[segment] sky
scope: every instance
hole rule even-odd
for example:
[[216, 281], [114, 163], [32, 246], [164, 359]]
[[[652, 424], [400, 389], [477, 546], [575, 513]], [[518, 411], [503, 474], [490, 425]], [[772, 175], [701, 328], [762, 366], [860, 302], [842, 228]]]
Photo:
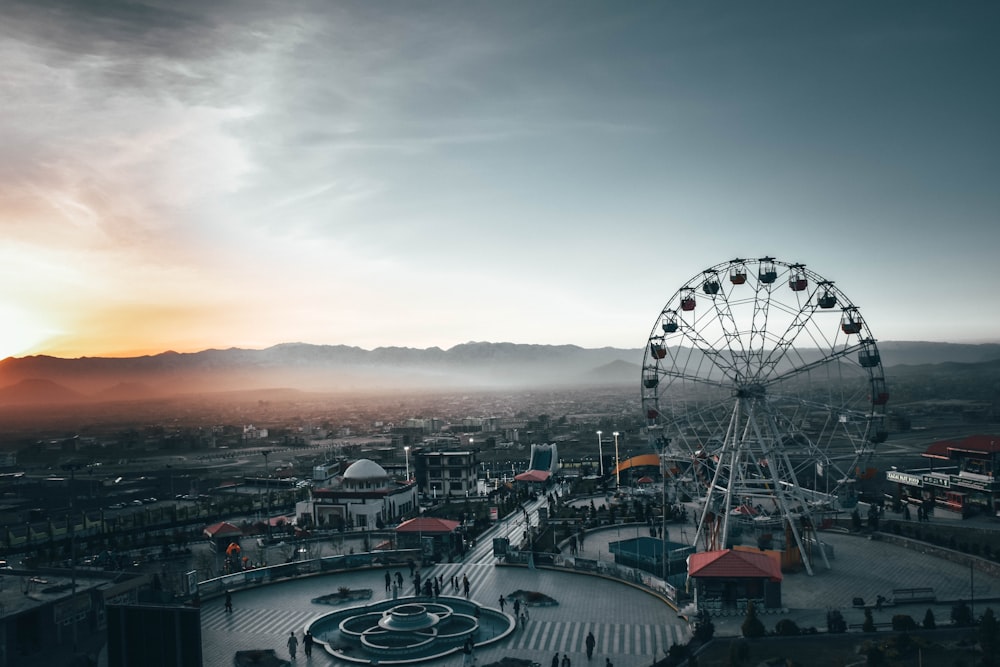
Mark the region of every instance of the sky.
[[999, 5], [994, 2], [817, 2], [357, 1], [162, 0], [146, 1], [5, 0], [0, 10], [0, 355], [121, 356], [232, 347], [261, 348], [285, 342], [445, 349], [469, 341], [640, 348], [671, 295], [704, 269], [735, 257], [769, 256], [805, 265], [836, 284], [858, 306], [878, 340], [1000, 341], [1000, 300], [992, 282], [1000, 241]]

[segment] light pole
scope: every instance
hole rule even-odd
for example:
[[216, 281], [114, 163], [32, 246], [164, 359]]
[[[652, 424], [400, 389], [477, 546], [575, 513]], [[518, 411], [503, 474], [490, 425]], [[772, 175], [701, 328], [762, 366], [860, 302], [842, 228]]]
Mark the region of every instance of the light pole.
[[404, 446], [405, 467], [406, 473], [406, 480], [408, 483], [410, 478], [409, 465], [409, 461], [408, 456], [410, 448], [409, 446]]
[[602, 479], [604, 475], [603, 460], [602, 435], [602, 431], [598, 430], [596, 433], [598, 437], [599, 453], [599, 474]]
[[265, 483], [266, 505], [266, 515], [265, 515], [268, 543], [270, 543], [271, 535], [270, 501], [268, 457], [271, 452], [270, 450], [262, 450], [261, 453], [265, 459]]
[[615, 446], [616, 486], [616, 490], [620, 485], [620, 480], [619, 457], [618, 440], [619, 432], [614, 430], [613, 434]]

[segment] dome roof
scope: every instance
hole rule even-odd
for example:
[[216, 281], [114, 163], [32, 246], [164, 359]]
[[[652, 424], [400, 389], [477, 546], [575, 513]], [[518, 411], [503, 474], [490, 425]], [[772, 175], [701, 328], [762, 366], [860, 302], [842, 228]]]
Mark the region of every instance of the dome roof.
[[359, 459], [349, 466], [343, 474], [343, 480], [381, 480], [388, 479], [388, 473], [378, 464], [368, 459]]

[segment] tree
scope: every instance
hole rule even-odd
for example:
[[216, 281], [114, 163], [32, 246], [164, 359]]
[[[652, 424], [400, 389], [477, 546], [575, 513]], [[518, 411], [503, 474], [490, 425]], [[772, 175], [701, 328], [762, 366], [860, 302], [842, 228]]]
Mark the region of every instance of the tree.
[[747, 638], [757, 638], [765, 636], [766, 630], [763, 624], [757, 616], [754, 604], [750, 601], [747, 606], [747, 614], [741, 626], [742, 635]]
[[931, 630], [936, 628], [936, 623], [933, 611], [931, 608], [928, 608], [925, 614], [922, 625], [923, 628]]
[[895, 631], [909, 631], [917, 629], [917, 624], [911, 616], [904, 614], [897, 614], [892, 616], [892, 629]]
[[714, 635], [714, 625], [706, 612], [700, 612], [694, 628], [693, 635], [695, 639], [702, 643], [706, 643], [711, 640]]
[[876, 627], [873, 619], [871, 609], [869, 608], [865, 608], [864, 615], [864, 622], [862, 627], [862, 631], [866, 633], [876, 632]]
[[1000, 664], [998, 660], [998, 652], [1000, 652], [1000, 627], [992, 609], [988, 607], [980, 621], [978, 632], [979, 645], [983, 653], [982, 664], [991, 667]]
[[957, 604], [952, 607], [951, 616], [952, 623], [956, 626], [961, 627], [968, 627], [973, 625], [973, 620], [971, 610], [964, 600], [959, 600]]
[[827, 614], [827, 631], [830, 633], [843, 633], [847, 631], [847, 624], [842, 614], [839, 610], [830, 610]]

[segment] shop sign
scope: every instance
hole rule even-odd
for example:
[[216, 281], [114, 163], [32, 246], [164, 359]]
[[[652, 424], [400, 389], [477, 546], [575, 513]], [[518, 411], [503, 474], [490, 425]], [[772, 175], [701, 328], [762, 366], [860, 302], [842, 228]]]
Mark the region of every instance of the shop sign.
[[951, 483], [956, 486], [960, 486], [980, 490], [990, 490], [993, 486], [992, 482], [985, 480], [979, 480], [958, 476], [951, 476]]
[[945, 488], [950, 488], [950, 481], [947, 476], [929, 475], [923, 475], [922, 480], [924, 484], [928, 484]]
[[886, 471], [886, 479], [889, 481], [896, 482], [912, 486], [922, 486], [922, 481], [920, 476], [906, 473], [894, 470]]

